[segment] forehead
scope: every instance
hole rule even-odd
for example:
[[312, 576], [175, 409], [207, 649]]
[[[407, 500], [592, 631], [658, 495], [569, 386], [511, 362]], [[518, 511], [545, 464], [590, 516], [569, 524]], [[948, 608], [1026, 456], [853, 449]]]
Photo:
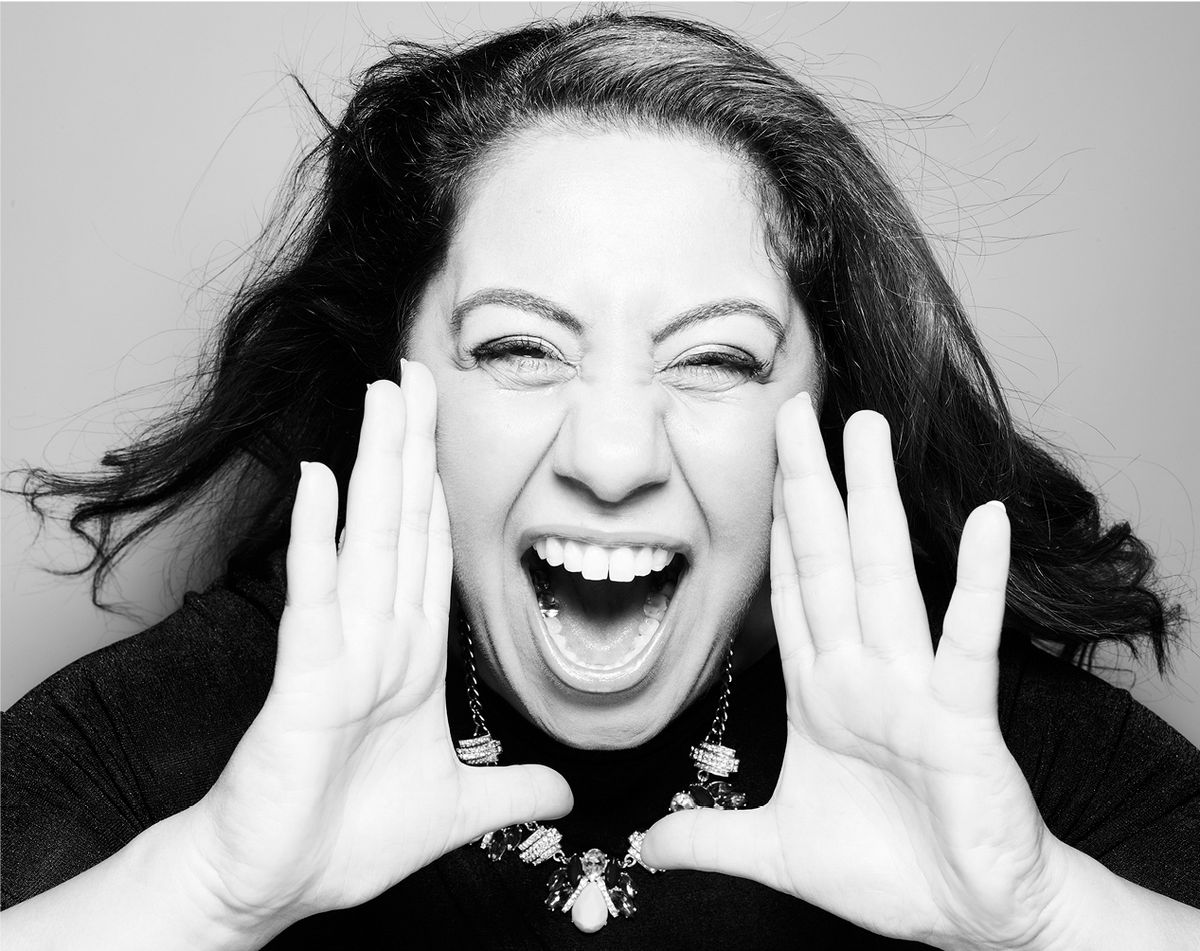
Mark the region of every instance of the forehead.
[[770, 254], [756, 179], [747, 163], [720, 147], [683, 136], [628, 130], [589, 131], [535, 130], [516, 137], [490, 156], [467, 190], [442, 275], [456, 300], [485, 287], [517, 286], [569, 304], [652, 313], [734, 295], [759, 299], [762, 305], [787, 311], [792, 295]]

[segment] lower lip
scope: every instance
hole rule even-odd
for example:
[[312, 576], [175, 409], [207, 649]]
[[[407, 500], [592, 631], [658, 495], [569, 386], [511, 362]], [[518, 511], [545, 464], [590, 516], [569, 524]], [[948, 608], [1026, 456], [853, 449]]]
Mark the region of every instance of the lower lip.
[[645, 680], [654, 668], [666, 642], [673, 618], [673, 608], [683, 589], [684, 577], [680, 576], [677, 588], [657, 629], [648, 639], [648, 643], [630, 660], [616, 668], [602, 669], [579, 663], [566, 656], [546, 630], [539, 611], [534, 606], [532, 622], [541, 651], [551, 672], [566, 686], [580, 692], [595, 694], [610, 694], [629, 690]]

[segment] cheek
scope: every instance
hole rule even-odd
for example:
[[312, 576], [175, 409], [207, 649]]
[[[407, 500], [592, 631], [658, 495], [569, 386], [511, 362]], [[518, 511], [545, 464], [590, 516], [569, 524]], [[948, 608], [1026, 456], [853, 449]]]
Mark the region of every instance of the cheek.
[[755, 554], [759, 548], [765, 554], [771, 519], [771, 505], [776, 462], [774, 432], [775, 404], [765, 398], [749, 405], [704, 407], [676, 418], [672, 440], [681, 473], [696, 498], [713, 543], [715, 556], [744, 558]]
[[437, 464], [445, 492], [453, 531], [457, 549], [460, 538], [470, 547], [470, 536], [496, 538], [517, 497], [544, 456], [557, 428], [552, 406], [531, 401], [516, 405], [511, 395], [467, 386], [454, 386], [451, 380], [440, 389], [437, 436]]

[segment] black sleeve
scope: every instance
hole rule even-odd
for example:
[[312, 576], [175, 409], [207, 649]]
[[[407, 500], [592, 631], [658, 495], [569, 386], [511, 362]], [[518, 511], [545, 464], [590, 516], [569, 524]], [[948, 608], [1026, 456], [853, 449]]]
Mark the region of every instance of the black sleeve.
[[1049, 829], [1062, 841], [1094, 857], [1122, 878], [1200, 908], [1200, 752], [1161, 719], [1135, 701], [1127, 692], [1031, 647], [1014, 658], [1011, 652], [1002, 669], [1000, 714], [1005, 739], [1026, 776]]
[[275, 573], [220, 583], [203, 594], [188, 594], [181, 609], [146, 631], [88, 655], [55, 674], [16, 702], [1, 718], [3, 797], [0, 801], [0, 854], [3, 862], [0, 890], [3, 908], [33, 896], [104, 860], [149, 826], [193, 804], [210, 788], [263, 702], [271, 680], [282, 589]]

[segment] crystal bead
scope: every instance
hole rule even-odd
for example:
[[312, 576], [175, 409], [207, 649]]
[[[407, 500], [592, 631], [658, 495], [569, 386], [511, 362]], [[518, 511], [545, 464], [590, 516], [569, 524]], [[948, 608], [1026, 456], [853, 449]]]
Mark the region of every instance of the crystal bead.
[[520, 835], [519, 831], [513, 827], [506, 827], [485, 835], [481, 841], [481, 847], [492, 861], [499, 861], [516, 842]]
[[598, 849], [590, 849], [582, 855], [581, 859], [582, 869], [585, 875], [591, 875], [600, 873], [604, 871], [607, 865], [607, 857], [604, 852]]
[[636, 906], [632, 900], [632, 896], [620, 891], [610, 892], [609, 894], [619, 914], [623, 917], [631, 917], [636, 911]]
[[575, 890], [575, 882], [569, 878], [565, 869], [559, 868], [550, 879], [549, 889], [545, 903], [549, 911], [556, 912], [562, 910], [567, 901]]
[[702, 785], [698, 784], [694, 784], [687, 789], [696, 807], [701, 808], [712, 808], [715, 804], [713, 795]]
[[669, 807], [669, 812], [676, 812], [696, 808], [696, 804], [689, 792], [682, 791], [675, 794], [672, 798]]
[[712, 797], [716, 808], [723, 809], [738, 809], [743, 807], [745, 803], [745, 795], [735, 790], [728, 782], [720, 781], [714, 781], [706, 784], [705, 788]]
[[571, 883], [565, 867], [560, 867], [555, 870], [550, 879], [549, 884], [550, 889], [555, 890], [565, 887]]

